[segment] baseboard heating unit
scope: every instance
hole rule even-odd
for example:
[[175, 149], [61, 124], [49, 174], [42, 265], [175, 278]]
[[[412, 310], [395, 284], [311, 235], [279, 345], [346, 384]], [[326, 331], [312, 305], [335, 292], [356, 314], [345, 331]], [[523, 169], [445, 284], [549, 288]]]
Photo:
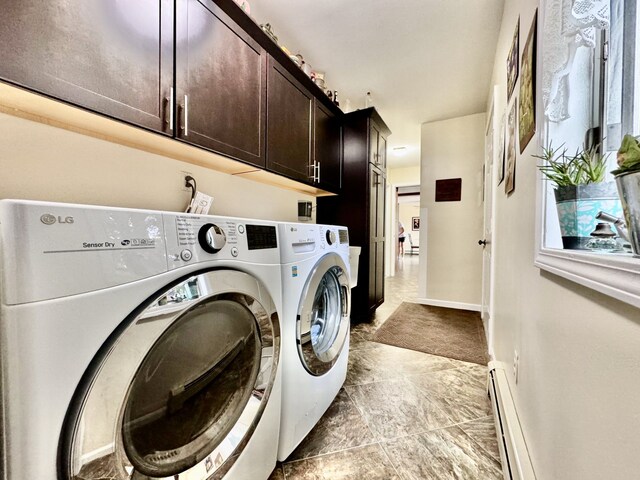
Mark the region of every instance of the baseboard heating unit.
[[505, 480], [536, 480], [535, 475], [510, 390], [504, 367], [500, 362], [489, 362], [489, 373], [488, 390], [493, 410], [503, 471]]

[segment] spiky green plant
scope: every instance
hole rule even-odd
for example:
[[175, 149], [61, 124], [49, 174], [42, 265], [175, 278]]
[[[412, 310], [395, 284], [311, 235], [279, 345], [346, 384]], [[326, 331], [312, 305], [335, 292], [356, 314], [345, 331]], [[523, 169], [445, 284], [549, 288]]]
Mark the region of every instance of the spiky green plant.
[[607, 156], [599, 152], [597, 146], [595, 146], [583, 151], [577, 150], [575, 155], [568, 155], [566, 148], [563, 148], [564, 144], [557, 148], [553, 148], [551, 141], [548, 146], [543, 148], [542, 154], [533, 156], [545, 162], [537, 167], [547, 179], [553, 182], [556, 188], [560, 187], [580, 185], [604, 182], [606, 173]]

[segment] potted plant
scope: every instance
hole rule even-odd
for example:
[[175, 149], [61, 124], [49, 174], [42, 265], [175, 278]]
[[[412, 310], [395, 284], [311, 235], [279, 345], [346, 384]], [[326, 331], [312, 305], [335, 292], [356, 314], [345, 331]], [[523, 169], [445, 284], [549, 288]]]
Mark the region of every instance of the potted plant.
[[622, 215], [622, 209], [614, 181], [605, 182], [607, 162], [607, 156], [599, 152], [597, 146], [584, 150], [579, 150], [573, 155], [568, 155], [566, 150], [561, 146], [555, 150], [550, 143], [537, 158], [544, 160], [544, 164], [538, 166], [543, 175], [554, 184], [554, 191], [564, 249], [585, 249], [597, 224], [596, 216], [601, 210], [617, 216]]
[[611, 172], [615, 175], [616, 181], [622, 204], [632, 250], [635, 256], [640, 256], [640, 143], [637, 138], [627, 134], [624, 137], [617, 155], [617, 161], [619, 168]]

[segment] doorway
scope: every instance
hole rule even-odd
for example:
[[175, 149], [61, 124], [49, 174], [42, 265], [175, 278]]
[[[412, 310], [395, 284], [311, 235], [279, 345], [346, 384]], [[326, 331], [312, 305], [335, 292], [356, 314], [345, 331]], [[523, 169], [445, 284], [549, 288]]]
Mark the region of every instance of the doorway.
[[[415, 185], [411, 186], [396, 187], [397, 195], [396, 213], [397, 223], [396, 227], [398, 235], [394, 238], [399, 239], [396, 243], [396, 257], [399, 259], [405, 256], [419, 256], [420, 236], [420, 185]], [[402, 233], [399, 232], [403, 229]]]

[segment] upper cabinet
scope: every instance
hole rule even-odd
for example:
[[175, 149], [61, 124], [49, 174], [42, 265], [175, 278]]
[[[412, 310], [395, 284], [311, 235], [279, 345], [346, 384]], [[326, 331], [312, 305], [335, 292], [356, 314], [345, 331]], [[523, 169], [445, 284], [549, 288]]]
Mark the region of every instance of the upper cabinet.
[[341, 180], [341, 125], [343, 114], [233, 0], [137, 0], [133, 2], [96, 0], [66, 0], [62, 2], [21, 1], [3, 1], [0, 19], [0, 80], [41, 93], [54, 98], [179, 140], [320, 189], [338, 192]]
[[372, 118], [370, 127], [369, 140], [370, 144], [369, 149], [369, 162], [382, 170], [386, 170], [387, 144], [385, 136], [381, 134], [381, 128]]
[[337, 191], [341, 188], [342, 165], [342, 132], [341, 119], [320, 103], [316, 101], [314, 113], [314, 162], [311, 167], [315, 169], [317, 182], [320, 187], [332, 191]]
[[314, 97], [287, 70], [270, 57], [268, 72], [267, 97], [267, 169], [300, 181], [307, 182], [313, 181], [314, 175], [312, 167], [312, 121]]
[[215, 3], [209, 0], [187, 0], [176, 3], [176, 82], [177, 124], [176, 136], [183, 141], [210, 149], [261, 167], [265, 167], [266, 85], [267, 55], [263, 48], [226, 15]]
[[67, 0], [63, 2], [45, 2], [33, 0], [3, 1], [0, 19], [0, 79], [139, 126], [170, 135], [171, 89], [173, 83], [174, 5], [173, 0], [139, 0], [135, 2], [118, 2], [98, 0]]

